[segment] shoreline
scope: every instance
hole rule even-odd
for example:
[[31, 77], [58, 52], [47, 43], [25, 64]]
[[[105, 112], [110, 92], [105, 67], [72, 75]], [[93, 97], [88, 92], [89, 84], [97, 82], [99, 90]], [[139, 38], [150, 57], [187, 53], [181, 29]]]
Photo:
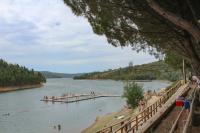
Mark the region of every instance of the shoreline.
[[[122, 80], [108, 79], [88, 79], [90, 78], [86, 79], [77, 79], [71, 78], [74, 80], [95, 80], [99, 81], [106, 80], [119, 81], [123, 81], [121, 82], [127, 81], [140, 82], [150, 82], [159, 80], [160, 79], [150, 80], [146, 79], [148, 80]], [[163, 80], [164, 81], [169, 81], [167, 80]], [[162, 81], [162, 80], [161, 80], [161, 81]]]
[[[100, 129], [106, 126], [106, 125], [110, 125], [113, 120], [116, 122], [122, 120], [120, 119], [118, 120], [114, 117], [124, 115], [131, 115], [133, 114], [135, 110], [134, 111], [125, 107], [123, 107], [119, 110], [114, 112], [108, 113], [102, 116], [97, 116], [94, 122], [88, 127], [82, 130], [81, 133], [91, 133], [95, 132]], [[102, 126], [101, 124], [102, 122]]]
[[39, 88], [43, 86], [43, 85], [41, 82], [40, 84], [30, 85], [15, 86], [1, 87], [0, 88], [0, 94], [3, 93], [15, 91], [23, 90], [28, 89]]
[[139, 82], [148, 82], [159, 81], [168, 82], [172, 82], [174, 81], [170, 81], [166, 79], [162, 79], [148, 80], [121, 80], [107, 79], [76, 79], [72, 78], [70, 79], [77, 80], [85, 80], [98, 81], [117, 81], [124, 82], [128, 81]]
[[[82, 130], [81, 133], [93, 133], [101, 129], [113, 124], [114, 123], [120, 122], [120, 121], [136, 115], [140, 112], [139, 111], [138, 107], [134, 108], [135, 109], [130, 109], [125, 106], [123, 108], [118, 111], [112, 112], [102, 116], [97, 116], [94, 122], [88, 127]], [[147, 106], [151, 105], [153, 103], [158, 99], [159, 99], [159, 96], [152, 96], [147, 102]], [[120, 117], [122, 117], [124, 118], [116, 119]]]

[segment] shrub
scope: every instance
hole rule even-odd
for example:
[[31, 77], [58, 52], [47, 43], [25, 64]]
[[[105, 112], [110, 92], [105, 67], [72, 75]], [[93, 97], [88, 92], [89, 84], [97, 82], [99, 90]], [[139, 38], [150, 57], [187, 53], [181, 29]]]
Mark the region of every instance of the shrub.
[[134, 82], [128, 82], [124, 87], [123, 97], [126, 98], [127, 105], [130, 107], [135, 108], [138, 104], [141, 99], [143, 99], [143, 91], [142, 87], [137, 84]]

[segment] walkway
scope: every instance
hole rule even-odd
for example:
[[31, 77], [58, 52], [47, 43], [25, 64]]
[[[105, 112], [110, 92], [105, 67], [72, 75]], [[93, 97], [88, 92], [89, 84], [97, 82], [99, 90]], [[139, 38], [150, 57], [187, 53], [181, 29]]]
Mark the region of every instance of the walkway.
[[[161, 133], [159, 132], [166, 133], [182, 133], [184, 127], [187, 119], [189, 115], [189, 112], [182, 107], [177, 107], [174, 105], [173, 105], [166, 114], [167, 115], [163, 116], [161, 120], [160, 120], [158, 125], [156, 125], [156, 126], [153, 130], [154, 133]], [[182, 96], [185, 97], [187, 100], [187, 98], [191, 98], [192, 94], [193, 96], [194, 90], [196, 86], [192, 85], [194, 86], [190, 86], [190, 88], [187, 93]]]
[[193, 118], [191, 132], [194, 133], [199, 133], [200, 131], [200, 103], [198, 99], [198, 96], [195, 100], [195, 104]]
[[152, 117], [143, 125], [139, 127], [137, 132], [139, 133], [143, 133], [149, 129], [156, 121], [157, 123], [161, 116], [162, 117], [168, 109], [170, 109], [170, 108], [175, 102], [175, 101], [177, 98], [178, 97], [182, 95], [186, 92], [187, 92], [188, 88], [188, 84], [184, 84], [186, 85], [181, 86], [174, 95], [172, 95], [169, 99], [162, 107], [163, 108], [159, 108], [158, 112], [156, 113], [154, 117]]

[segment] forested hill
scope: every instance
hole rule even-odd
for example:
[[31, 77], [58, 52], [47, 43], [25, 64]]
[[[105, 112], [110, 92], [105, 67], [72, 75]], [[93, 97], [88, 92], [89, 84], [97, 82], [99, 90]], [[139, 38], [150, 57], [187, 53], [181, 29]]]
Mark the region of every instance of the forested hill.
[[20, 66], [17, 64], [10, 64], [5, 61], [1, 59], [0, 60], [0, 87], [13, 86], [31, 85], [39, 84], [46, 81], [45, 77], [40, 73], [39, 72], [35, 72], [32, 68], [32, 70], [29, 70], [25, 67]]
[[74, 74], [60, 73], [45, 71], [40, 71], [45, 77], [46, 78], [72, 78], [76, 76], [80, 76], [82, 74], [77, 73], [79, 74]]
[[164, 62], [165, 61], [156, 61], [158, 62], [154, 62], [147, 64], [132, 66], [128, 66], [128, 67], [111, 70], [106, 71], [102, 72], [95, 72], [83, 74], [84, 75], [74, 77], [74, 79], [104, 79], [123, 80], [163, 80], [168, 80], [173, 81], [178, 80], [181, 76], [181, 71], [179, 70], [175, 70]]

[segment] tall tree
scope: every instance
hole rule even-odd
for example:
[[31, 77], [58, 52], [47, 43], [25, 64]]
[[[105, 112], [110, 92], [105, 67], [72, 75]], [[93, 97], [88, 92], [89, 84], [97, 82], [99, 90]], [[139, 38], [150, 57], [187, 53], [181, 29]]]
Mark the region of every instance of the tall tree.
[[166, 0], [64, 0], [66, 4], [70, 7], [75, 14], [79, 16], [83, 16], [87, 18], [93, 29], [96, 34], [103, 35], [107, 37], [108, 42], [115, 46], [124, 46], [131, 45], [136, 51], [144, 50], [148, 49], [149, 53], [153, 54], [158, 55], [157, 53], [163, 53], [172, 52], [177, 55], [182, 56], [191, 63], [193, 69], [196, 74], [200, 74], [200, 8], [200, 0], [172, 0], [174, 1]]

